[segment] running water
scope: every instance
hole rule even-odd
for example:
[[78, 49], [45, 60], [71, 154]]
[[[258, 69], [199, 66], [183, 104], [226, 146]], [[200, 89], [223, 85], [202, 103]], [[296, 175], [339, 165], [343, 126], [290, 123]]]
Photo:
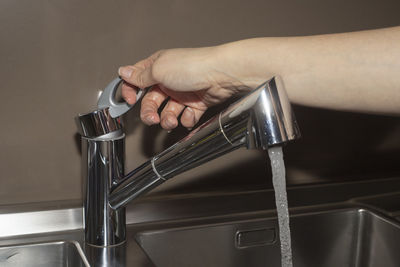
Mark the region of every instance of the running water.
[[286, 190], [285, 169], [283, 158], [282, 148], [279, 146], [268, 148], [268, 153], [270, 158], [272, 170], [273, 180], [273, 184], [275, 192], [275, 197], [278, 216], [279, 228], [279, 232], [281, 248], [281, 267], [293, 267], [292, 259], [291, 242], [289, 223], [288, 203]]

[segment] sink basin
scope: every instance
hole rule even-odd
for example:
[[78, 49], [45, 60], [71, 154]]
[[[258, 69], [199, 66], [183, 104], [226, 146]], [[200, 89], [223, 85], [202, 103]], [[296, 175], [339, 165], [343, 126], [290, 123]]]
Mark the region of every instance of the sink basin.
[[14, 246], [0, 247], [0, 266], [5, 267], [70, 267], [74, 266], [81, 267], [89, 266], [79, 244], [73, 241], [61, 241], [57, 242], [27, 244]]
[[[192, 267], [200, 266], [214, 267], [259, 266], [280, 267], [280, 252], [279, 233], [276, 218], [257, 218], [253, 219], [218, 223], [214, 223], [157, 230], [144, 231], [137, 234], [136, 240], [154, 264], [159, 267], [175, 267], [179, 266]], [[291, 221], [293, 260], [295, 267], [383, 267], [400, 266], [400, 228], [398, 224], [372, 212], [362, 209], [345, 209], [326, 212], [315, 212], [306, 214], [291, 216]]]

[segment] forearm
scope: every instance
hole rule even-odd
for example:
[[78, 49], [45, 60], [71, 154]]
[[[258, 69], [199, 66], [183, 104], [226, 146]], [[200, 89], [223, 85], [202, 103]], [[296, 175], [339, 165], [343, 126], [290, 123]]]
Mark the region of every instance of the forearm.
[[280, 75], [284, 80], [289, 97], [294, 103], [311, 106], [343, 110], [393, 114], [400, 115], [400, 27], [349, 33], [299, 37], [260, 38], [245, 40], [223, 45], [226, 55], [241, 68], [241, 78], [250, 83], [257, 83], [275, 75]]

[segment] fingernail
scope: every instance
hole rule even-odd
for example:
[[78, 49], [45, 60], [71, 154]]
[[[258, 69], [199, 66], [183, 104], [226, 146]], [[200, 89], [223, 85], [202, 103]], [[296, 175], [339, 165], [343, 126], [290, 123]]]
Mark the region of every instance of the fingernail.
[[119, 75], [123, 78], [130, 78], [130, 77], [132, 74], [133, 70], [131, 68], [127, 67], [120, 67], [118, 71]]

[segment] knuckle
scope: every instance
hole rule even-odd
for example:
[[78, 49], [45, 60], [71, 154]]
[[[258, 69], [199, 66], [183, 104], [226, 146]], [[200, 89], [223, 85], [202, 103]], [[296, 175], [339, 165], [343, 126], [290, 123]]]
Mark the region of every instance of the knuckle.
[[152, 59], [151, 69], [150, 69], [152, 77], [158, 82], [162, 82], [165, 75], [166, 68], [167, 70], [168, 68], [168, 54], [169, 56], [171, 49], [166, 49], [168, 50], [160, 50], [154, 54], [154, 56]]
[[137, 86], [143, 89], [146, 86], [145, 83], [143, 76], [143, 74], [142, 76], [140, 72], [139, 76], [138, 74], [135, 81], [136, 85]]
[[160, 83], [162, 81], [163, 73], [162, 75], [163, 69], [163, 68], [159, 66], [161, 65], [157, 63], [159, 62], [155, 62], [152, 66], [150, 70], [152, 76], [154, 80]]
[[136, 81], [136, 80], [138, 76], [141, 71], [140, 70], [137, 66], [133, 66], [132, 69], [132, 73], [126, 81], [130, 84], [135, 85]]

